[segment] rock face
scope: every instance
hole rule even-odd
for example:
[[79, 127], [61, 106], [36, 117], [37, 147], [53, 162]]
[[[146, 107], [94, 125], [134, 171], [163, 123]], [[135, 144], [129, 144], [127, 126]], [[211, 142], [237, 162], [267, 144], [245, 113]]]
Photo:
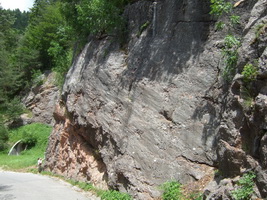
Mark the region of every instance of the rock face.
[[[242, 84], [238, 78], [229, 87], [220, 77], [221, 65], [221, 33], [214, 31], [214, 23], [209, 14], [209, 1], [183, 0], [163, 0], [155, 3], [148, 1], [139, 1], [128, 6], [124, 13], [127, 20], [128, 33], [126, 45], [121, 46], [117, 40], [111, 36], [101, 40], [91, 39], [68, 72], [64, 86], [61, 99], [54, 112], [55, 124], [46, 155], [47, 169], [74, 179], [87, 180], [102, 188], [108, 187], [129, 193], [137, 199], [152, 199], [160, 196], [159, 185], [170, 180], [177, 180], [184, 184], [201, 179], [210, 173], [212, 167], [218, 167], [226, 176], [233, 177], [242, 174], [245, 169], [257, 169], [261, 177], [258, 185], [265, 181], [266, 173], [260, 167], [266, 168], [266, 135], [260, 133], [266, 129], [265, 117], [266, 100], [265, 86], [265, 65], [260, 65], [262, 71], [257, 93], [253, 112], [244, 110], [240, 89]], [[245, 37], [250, 38], [256, 24], [264, 21], [266, 14], [266, 0], [242, 2], [237, 10], [241, 15]], [[239, 63], [240, 70], [250, 59], [259, 58], [266, 62], [266, 49], [255, 57], [255, 53], [259, 48], [264, 49], [266, 30], [257, 41], [257, 49], [245, 39], [240, 51], [243, 56]], [[261, 185], [261, 195], [266, 195], [266, 187]], [[249, 149], [245, 152], [241, 145], [245, 145]], [[252, 10], [251, 16], [246, 14]], [[145, 29], [144, 24], [150, 24]]]
[[44, 82], [42, 84], [38, 84], [32, 88], [28, 95], [23, 99], [23, 102], [26, 107], [26, 108], [30, 110], [32, 114], [31, 116], [25, 115], [21, 116], [21, 120], [23, 124], [26, 124], [36, 122], [44, 123], [46, 124], [53, 125], [55, 121], [53, 115], [54, 109], [55, 111], [56, 102], [59, 100], [60, 96], [60, 92], [58, 88], [54, 83], [55, 78], [55, 74], [51, 73], [52, 72], [47, 72], [40, 77], [40, 81]]

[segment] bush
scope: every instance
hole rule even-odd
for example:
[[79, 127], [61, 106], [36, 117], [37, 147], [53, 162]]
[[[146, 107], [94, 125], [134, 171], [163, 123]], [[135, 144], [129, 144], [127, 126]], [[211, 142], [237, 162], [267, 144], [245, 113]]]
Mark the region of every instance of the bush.
[[246, 64], [248, 65], [245, 65], [243, 69], [242, 74], [244, 77], [244, 81], [245, 83], [249, 83], [255, 80], [256, 80], [257, 74], [258, 76], [258, 71], [257, 67], [256, 67], [251, 64]]
[[232, 197], [236, 200], [247, 200], [251, 199], [251, 195], [253, 194], [254, 190], [253, 191], [254, 184], [253, 179], [257, 176], [252, 172], [250, 172], [243, 175], [243, 176], [238, 182], [239, 187], [236, 190], [232, 191]]
[[7, 149], [7, 145], [6, 143], [8, 139], [8, 134], [7, 130], [4, 125], [0, 125], [0, 151], [3, 151]]
[[220, 16], [225, 13], [229, 13], [232, 9], [232, 7], [233, 7], [231, 3], [227, 2], [226, 2], [223, 0], [210, 0], [211, 4], [211, 9], [210, 14], [212, 14], [216, 16]]
[[232, 35], [227, 35], [224, 40], [224, 48], [222, 52], [224, 57], [225, 65], [224, 71], [223, 72], [223, 76], [225, 80], [229, 80], [233, 77], [237, 63], [238, 57], [238, 51], [237, 51], [241, 44], [240, 40], [234, 36]]
[[162, 190], [163, 188], [163, 197], [162, 195], [163, 200], [177, 200], [181, 198], [182, 197], [181, 188], [181, 184], [175, 181], [170, 181], [172, 182], [167, 182], [162, 185], [161, 188]]
[[240, 16], [235, 15], [231, 15], [233, 16], [230, 16], [230, 22], [232, 26], [233, 26], [240, 23]]
[[48, 141], [48, 138], [50, 134], [52, 127], [50, 127], [50, 126], [38, 123], [34, 123], [34, 124], [27, 125], [16, 129], [11, 130], [10, 135], [10, 142], [13, 143], [18, 142], [16, 141], [21, 140], [29, 146], [27, 147], [33, 147], [37, 145], [41, 150], [41, 148], [45, 149]]
[[22, 134], [22, 140], [21, 138], [22, 143], [26, 144], [27, 146], [27, 148], [31, 148], [35, 146], [37, 142], [38, 139], [36, 135], [32, 133], [30, 133], [23, 131]]

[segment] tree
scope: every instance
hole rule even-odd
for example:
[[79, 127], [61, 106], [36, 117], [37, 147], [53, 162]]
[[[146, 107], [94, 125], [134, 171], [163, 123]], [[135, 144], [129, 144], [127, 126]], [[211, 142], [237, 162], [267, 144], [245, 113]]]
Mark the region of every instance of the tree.
[[14, 14], [16, 20], [15, 21], [13, 25], [13, 28], [18, 30], [22, 32], [25, 31], [26, 27], [28, 26], [29, 18], [30, 13], [28, 12], [22, 12], [18, 9], [14, 9], [16, 10], [12, 11]]
[[114, 29], [122, 26], [123, 22], [121, 14], [122, 14], [122, 9], [124, 5], [129, 1], [125, 0], [61, 0], [62, 4], [62, 12], [70, 25], [74, 29], [78, 36], [83, 36], [87, 37], [90, 34], [96, 34], [111, 33]]
[[21, 88], [21, 74], [20, 70], [12, 65], [14, 52], [16, 48], [19, 35], [17, 31], [13, 27], [15, 20], [14, 16], [10, 10], [5, 10], [0, 7], [0, 21], [1, 19], [0, 28], [0, 86], [1, 84], [0, 91], [0, 124], [2, 124], [8, 120], [20, 114], [22, 109], [19, 105], [21, 104], [14, 100], [14, 98], [19, 92]]
[[7, 147], [6, 143], [8, 139], [8, 134], [7, 130], [3, 124], [0, 124], [0, 151], [2, 151], [6, 149]]

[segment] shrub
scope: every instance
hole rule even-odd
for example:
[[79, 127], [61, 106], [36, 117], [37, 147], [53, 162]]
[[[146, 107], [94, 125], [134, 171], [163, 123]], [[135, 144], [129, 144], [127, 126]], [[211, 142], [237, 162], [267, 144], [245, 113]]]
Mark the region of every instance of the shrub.
[[225, 23], [221, 21], [218, 21], [215, 26], [215, 29], [219, 31], [220, 30], [221, 30], [225, 27]]
[[0, 151], [3, 151], [7, 149], [7, 145], [6, 143], [8, 139], [8, 134], [7, 130], [4, 125], [0, 125]]
[[[225, 37], [224, 42], [224, 48], [222, 51], [222, 53], [224, 57], [225, 67], [223, 71], [223, 78], [228, 81], [232, 79], [234, 75], [235, 69], [236, 64], [237, 66], [238, 54], [237, 49], [238, 49], [241, 43], [239, 39], [234, 36], [230, 34]], [[227, 2], [223, 0], [210, 0], [211, 5], [210, 6], [211, 9], [210, 14], [215, 15], [213, 16], [219, 17], [223, 15], [223, 14], [227, 14], [228, 16], [227, 15], [229, 22], [227, 27], [225, 22], [219, 21], [215, 24], [215, 29], [217, 30], [221, 30], [225, 28], [226, 26], [228, 29], [227, 33], [232, 33], [231, 28], [234, 28], [234, 26], [240, 23], [240, 16], [235, 15], [234, 16], [232, 11], [233, 9], [233, 5], [229, 2]]]
[[237, 64], [238, 56], [238, 52], [237, 50], [241, 44], [240, 40], [234, 36], [232, 35], [227, 35], [224, 40], [224, 48], [222, 52], [225, 59], [225, 67], [223, 72], [223, 76], [225, 80], [229, 80], [232, 78], [235, 71], [235, 67]]
[[37, 142], [38, 139], [36, 135], [35, 134], [24, 131], [22, 133], [22, 140], [21, 138], [22, 143], [26, 144], [27, 146], [27, 148], [31, 148], [35, 146]]
[[231, 15], [233, 16], [230, 16], [230, 22], [232, 26], [233, 26], [240, 23], [240, 16], [235, 15]]
[[243, 108], [246, 110], [250, 110], [252, 107], [254, 100], [253, 95], [251, 93], [251, 89], [247, 88], [245, 85], [241, 86], [240, 91], [241, 92], [240, 95], [244, 100], [243, 104]]
[[36, 145], [41, 149], [45, 149], [46, 146], [48, 141], [48, 137], [50, 133], [52, 128], [50, 126], [38, 123], [33, 124], [28, 125], [15, 129], [11, 130], [10, 135], [10, 142], [14, 143], [18, 141], [19, 140], [21, 140], [29, 146], [27, 147], [33, 147]]
[[226, 36], [224, 40], [225, 49], [229, 49], [233, 48], [235, 49], [240, 46], [241, 43], [239, 39], [234, 36], [230, 34]]
[[244, 77], [244, 81], [245, 83], [249, 83], [255, 80], [256, 80], [257, 74], [258, 76], [258, 71], [257, 67], [252, 65], [253, 64], [249, 64], [245, 65], [243, 69], [242, 74]]
[[239, 185], [239, 187], [231, 193], [233, 198], [236, 200], [249, 200], [254, 191], [253, 189], [254, 185], [253, 179], [256, 177], [255, 173], [251, 172], [244, 174], [242, 178], [241, 177], [237, 184]]
[[232, 9], [232, 7], [233, 7], [231, 3], [227, 2], [226, 2], [223, 0], [210, 0], [211, 4], [211, 9], [210, 14], [212, 14], [216, 16], [220, 16], [225, 13], [229, 13]]
[[265, 33], [266, 33], [267, 25], [267, 23], [262, 23], [256, 26], [256, 34], [255, 32], [256, 36], [256, 38], [257, 40], [260, 36], [261, 35]]
[[162, 185], [161, 187], [163, 190], [163, 194], [162, 196], [163, 200], [177, 200], [182, 196], [181, 189], [181, 184], [176, 181], [170, 181], [172, 182], [167, 182]]
[[40, 69], [37, 70], [33, 69], [32, 72], [32, 80], [33, 84], [38, 85], [36, 86], [41, 86], [43, 84], [42, 73]]

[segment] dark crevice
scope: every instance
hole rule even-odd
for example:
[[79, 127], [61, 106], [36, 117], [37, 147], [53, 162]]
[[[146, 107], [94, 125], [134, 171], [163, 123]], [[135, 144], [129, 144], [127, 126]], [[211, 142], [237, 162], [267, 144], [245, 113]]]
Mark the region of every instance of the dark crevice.
[[166, 120], [171, 122], [174, 123], [175, 123], [172, 118], [171, 115], [173, 114], [169, 111], [163, 110], [164, 111], [160, 111], [159, 114], [161, 114]]

